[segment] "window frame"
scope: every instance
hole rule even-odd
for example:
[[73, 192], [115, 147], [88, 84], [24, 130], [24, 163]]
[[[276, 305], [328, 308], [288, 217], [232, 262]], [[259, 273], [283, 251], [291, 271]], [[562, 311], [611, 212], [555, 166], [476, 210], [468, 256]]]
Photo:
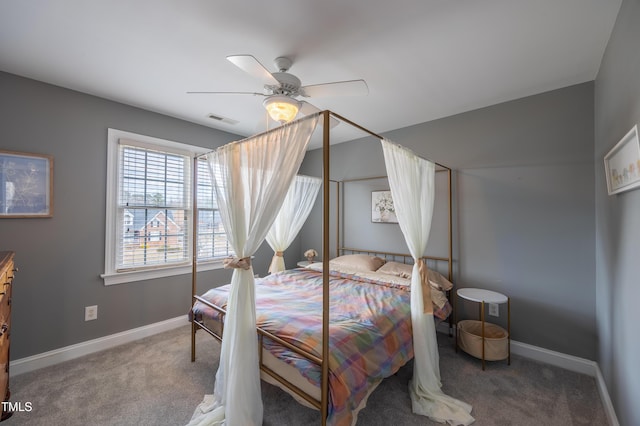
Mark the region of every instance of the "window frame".
[[[158, 265], [135, 270], [117, 271], [116, 265], [117, 261], [118, 235], [118, 201], [119, 169], [119, 139], [125, 139], [142, 148], [157, 150], [183, 155], [189, 158], [191, 173], [190, 191], [188, 207], [188, 235], [193, 235], [194, 223], [193, 174], [198, 172], [194, 164], [196, 156], [207, 153], [210, 149], [115, 129], [109, 128], [107, 140], [107, 173], [106, 196], [105, 247], [105, 266], [104, 273], [100, 275], [106, 285], [111, 285], [171, 276], [189, 274], [193, 272], [193, 241], [190, 241], [188, 248], [188, 262], [177, 265]], [[223, 268], [222, 259], [208, 259], [197, 262], [199, 272]]]

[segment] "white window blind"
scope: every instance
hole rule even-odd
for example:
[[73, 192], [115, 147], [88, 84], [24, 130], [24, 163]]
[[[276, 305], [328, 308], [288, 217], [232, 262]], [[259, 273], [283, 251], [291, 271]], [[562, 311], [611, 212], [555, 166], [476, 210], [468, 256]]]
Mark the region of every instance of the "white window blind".
[[222, 258], [234, 255], [223, 227], [215, 196], [215, 192], [212, 181], [208, 163], [204, 157], [198, 163], [197, 195], [198, 221], [198, 260], [204, 260]]
[[190, 204], [190, 184], [191, 180], [189, 156], [159, 151], [137, 146], [133, 146], [121, 141], [119, 147], [118, 223], [122, 224], [117, 247], [117, 271], [121, 271], [160, 265], [189, 263], [190, 243], [189, 218], [191, 214]]

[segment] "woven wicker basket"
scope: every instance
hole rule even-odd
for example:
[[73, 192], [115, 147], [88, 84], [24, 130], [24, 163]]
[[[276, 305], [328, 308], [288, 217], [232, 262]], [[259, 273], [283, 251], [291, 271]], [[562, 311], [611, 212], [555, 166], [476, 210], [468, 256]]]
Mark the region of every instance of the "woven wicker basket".
[[[509, 353], [508, 348], [509, 343], [508, 332], [501, 327], [495, 324], [485, 322], [484, 330], [485, 340], [485, 350], [484, 359], [488, 361], [502, 360], [508, 358]], [[458, 327], [459, 337], [458, 344], [461, 349], [471, 355], [482, 360], [482, 322], [475, 320], [464, 320], [458, 322]]]

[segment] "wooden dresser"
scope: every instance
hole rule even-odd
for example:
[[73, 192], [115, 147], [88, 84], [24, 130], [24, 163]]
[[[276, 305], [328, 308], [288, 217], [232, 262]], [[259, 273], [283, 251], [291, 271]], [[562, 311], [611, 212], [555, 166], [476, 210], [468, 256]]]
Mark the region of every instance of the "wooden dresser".
[[[9, 385], [9, 363], [10, 331], [11, 303], [12, 283], [16, 269], [14, 263], [14, 252], [0, 251], [0, 396], [2, 396], [2, 401], [8, 401], [10, 396]], [[4, 403], [3, 406], [0, 421], [4, 420], [11, 416], [13, 412], [4, 409]]]

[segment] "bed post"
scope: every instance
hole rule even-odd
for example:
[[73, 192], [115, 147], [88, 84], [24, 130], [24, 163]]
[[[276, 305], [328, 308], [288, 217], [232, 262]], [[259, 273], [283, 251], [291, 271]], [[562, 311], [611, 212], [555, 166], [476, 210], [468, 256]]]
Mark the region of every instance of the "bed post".
[[336, 245], [335, 250], [336, 248], [335, 256], [340, 256], [339, 249], [341, 246], [340, 237], [341, 233], [340, 231], [340, 227], [342, 223], [342, 219], [340, 213], [341, 199], [340, 201], [341, 191], [341, 181], [336, 181]]
[[453, 278], [452, 273], [452, 260], [453, 256], [452, 241], [452, 220], [453, 216], [452, 209], [452, 172], [450, 168], [447, 168], [448, 186], [448, 215], [449, 213], [448, 221], [448, 229], [449, 249], [448, 255], [449, 259], [448, 264], [448, 278], [451, 282]]
[[[193, 306], [197, 289], [197, 228], [198, 224], [197, 203], [197, 188], [198, 182], [197, 178], [198, 174], [198, 156], [194, 156], [193, 163], [193, 173], [192, 204], [193, 208], [192, 215], [192, 222], [193, 226], [192, 233], [192, 289], [191, 306]], [[196, 345], [195, 341], [196, 337], [196, 325], [193, 320], [191, 323], [191, 362], [195, 362], [195, 355]]]
[[323, 426], [327, 424], [328, 410], [328, 374], [329, 370], [328, 366], [329, 352], [329, 243], [329, 229], [330, 219], [329, 214], [330, 192], [329, 182], [330, 144], [330, 118], [329, 111], [325, 110], [323, 113], [323, 235], [322, 256], [323, 262], [323, 316], [322, 339], [321, 394], [321, 420]]
[[[453, 239], [452, 228], [453, 224], [452, 197], [452, 170], [447, 167], [448, 189], [448, 238], [449, 242], [448, 255], [448, 280], [453, 283], [453, 266], [452, 262], [453, 256], [453, 250], [452, 243]], [[455, 325], [452, 317], [455, 315], [449, 315], [448, 321], [449, 325], [449, 336], [453, 337], [453, 329]], [[456, 297], [450, 291], [449, 297], [452, 308], [455, 312], [456, 307], [455, 302]]]

